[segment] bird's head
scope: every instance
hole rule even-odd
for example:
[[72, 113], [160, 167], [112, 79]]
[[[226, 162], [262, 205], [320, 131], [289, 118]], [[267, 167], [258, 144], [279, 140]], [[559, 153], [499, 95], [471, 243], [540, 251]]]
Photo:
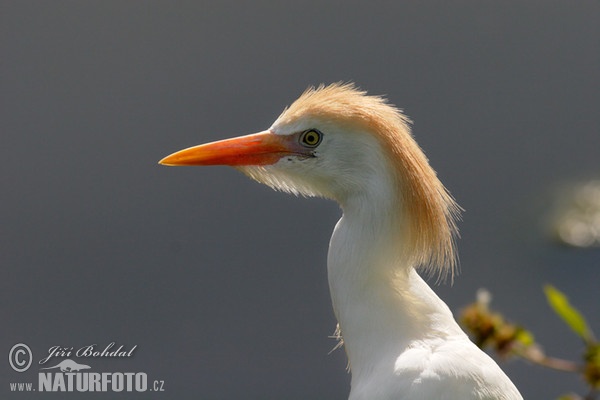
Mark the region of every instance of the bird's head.
[[381, 97], [368, 95], [351, 84], [335, 84], [308, 89], [280, 115], [270, 128], [262, 132], [187, 148], [170, 155], [159, 161], [164, 165], [227, 165], [235, 167], [254, 179], [276, 189], [308, 196], [318, 196], [334, 199], [342, 206], [358, 198], [367, 199], [387, 196], [386, 201], [396, 204], [406, 230], [407, 246], [413, 256], [415, 265], [423, 265], [439, 272], [452, 271], [455, 263], [454, 247], [455, 221], [459, 208], [439, 180], [411, 134], [407, 117]]

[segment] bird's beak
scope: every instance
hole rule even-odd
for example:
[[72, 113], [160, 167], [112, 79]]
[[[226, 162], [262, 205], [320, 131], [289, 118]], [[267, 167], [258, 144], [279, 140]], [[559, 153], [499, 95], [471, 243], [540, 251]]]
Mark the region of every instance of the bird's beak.
[[209, 143], [184, 149], [174, 153], [160, 160], [159, 164], [171, 166], [195, 166], [218, 165], [240, 166], [245, 165], [268, 165], [276, 163], [283, 156], [294, 153], [289, 137], [274, 134], [270, 131], [264, 131], [258, 133]]

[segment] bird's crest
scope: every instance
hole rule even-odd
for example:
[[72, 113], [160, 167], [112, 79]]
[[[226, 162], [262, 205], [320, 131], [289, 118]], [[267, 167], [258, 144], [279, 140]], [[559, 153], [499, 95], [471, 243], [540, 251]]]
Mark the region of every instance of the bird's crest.
[[440, 181], [425, 155], [412, 136], [410, 129], [410, 120], [396, 107], [388, 103], [384, 97], [368, 95], [351, 83], [336, 83], [326, 86], [312, 87], [308, 89], [282, 113], [276, 122], [285, 123], [308, 115], [317, 119], [332, 120], [342, 124], [346, 121], [363, 127], [367, 131], [374, 133], [381, 142], [391, 162], [396, 168], [401, 187], [399, 191], [404, 209], [404, 216], [409, 218], [408, 247], [414, 264], [425, 268], [427, 272], [436, 273], [442, 278], [448, 273], [453, 276], [456, 264], [456, 256], [454, 239], [457, 234], [456, 220], [460, 214], [460, 208], [447, 190]]

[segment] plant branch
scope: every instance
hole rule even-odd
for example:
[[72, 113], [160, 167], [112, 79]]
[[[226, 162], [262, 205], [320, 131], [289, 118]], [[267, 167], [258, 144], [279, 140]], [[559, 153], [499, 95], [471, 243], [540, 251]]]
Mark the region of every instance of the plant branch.
[[572, 361], [548, 356], [537, 346], [533, 345], [531, 346], [515, 346], [513, 349], [513, 353], [535, 364], [545, 367], [561, 371], [579, 373], [583, 372], [583, 366]]

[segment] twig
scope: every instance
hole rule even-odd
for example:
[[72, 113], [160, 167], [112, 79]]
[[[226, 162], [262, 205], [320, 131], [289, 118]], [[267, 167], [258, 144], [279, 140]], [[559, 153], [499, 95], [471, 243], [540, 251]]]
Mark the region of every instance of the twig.
[[581, 373], [584, 367], [572, 361], [548, 356], [537, 346], [529, 346], [525, 347], [521, 346], [516, 346], [513, 350], [515, 354], [529, 361], [542, 366], [561, 371]]

